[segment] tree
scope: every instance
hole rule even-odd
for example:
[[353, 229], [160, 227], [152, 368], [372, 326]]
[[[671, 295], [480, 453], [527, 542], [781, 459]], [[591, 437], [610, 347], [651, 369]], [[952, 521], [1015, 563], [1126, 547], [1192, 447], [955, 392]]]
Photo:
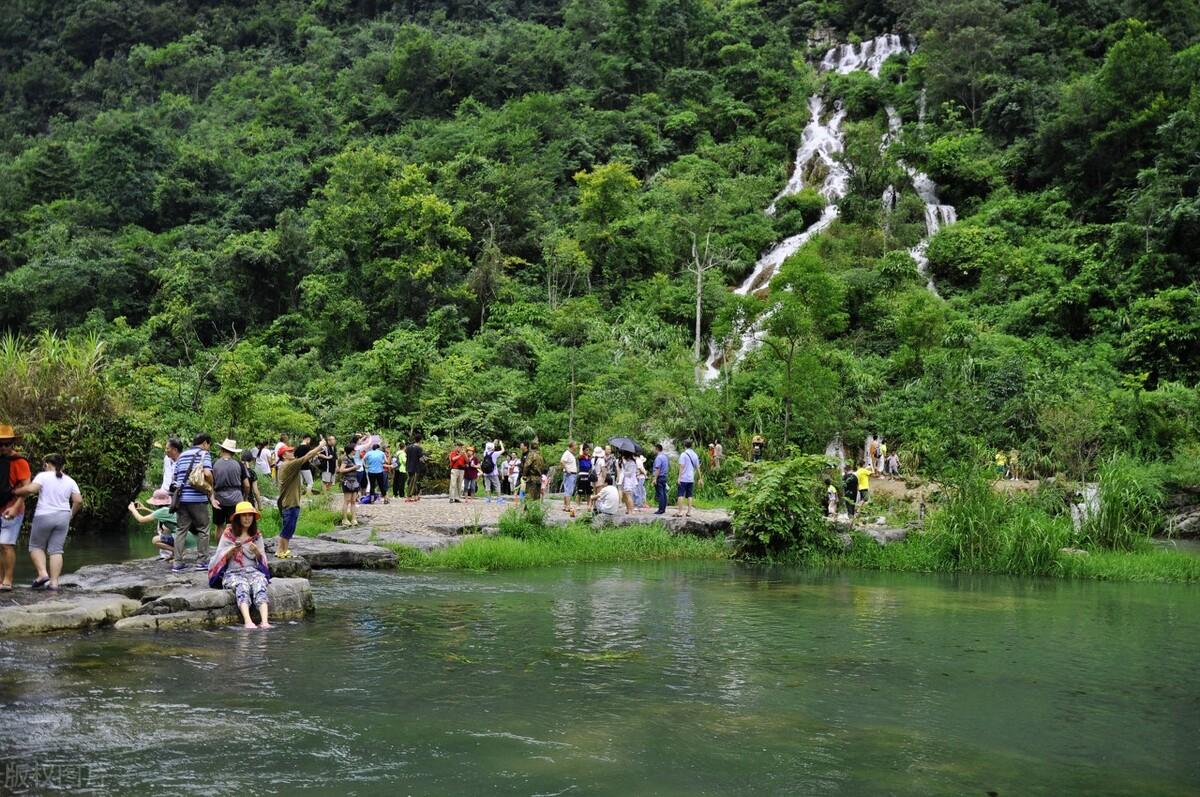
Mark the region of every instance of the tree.
[[694, 356], [697, 386], [702, 384], [704, 374], [701, 342], [702, 300], [705, 274], [719, 268], [723, 268], [734, 259], [728, 253], [715, 249], [712, 245], [712, 229], [705, 234], [703, 245], [699, 247], [696, 234], [691, 232], [691, 255], [685, 270], [695, 275], [695, 313]]

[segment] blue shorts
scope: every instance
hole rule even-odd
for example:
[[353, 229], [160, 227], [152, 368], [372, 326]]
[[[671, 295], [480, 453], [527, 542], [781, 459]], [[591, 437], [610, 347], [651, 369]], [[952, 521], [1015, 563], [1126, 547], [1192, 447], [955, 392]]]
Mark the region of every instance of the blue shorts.
[[23, 513], [9, 520], [4, 520], [0, 521], [0, 544], [7, 545], [16, 545], [23, 521], [24, 515]]
[[294, 536], [300, 514], [300, 507], [291, 507], [281, 509], [282, 521], [280, 537], [286, 540], [290, 540]]
[[571, 497], [575, 494], [577, 478], [577, 474], [568, 473], [563, 476], [563, 491], [565, 497]]
[[677, 493], [678, 498], [693, 498], [694, 494], [694, 482], [682, 482], [678, 482]]
[[174, 545], [174, 534], [159, 534], [159, 542], [170, 546]]

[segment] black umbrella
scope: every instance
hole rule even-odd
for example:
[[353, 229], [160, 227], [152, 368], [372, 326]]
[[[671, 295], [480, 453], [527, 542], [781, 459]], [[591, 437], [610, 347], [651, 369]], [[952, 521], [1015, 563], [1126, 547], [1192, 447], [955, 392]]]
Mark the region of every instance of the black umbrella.
[[635, 455], [643, 453], [643, 449], [638, 443], [627, 437], [612, 437], [607, 442], [616, 450]]

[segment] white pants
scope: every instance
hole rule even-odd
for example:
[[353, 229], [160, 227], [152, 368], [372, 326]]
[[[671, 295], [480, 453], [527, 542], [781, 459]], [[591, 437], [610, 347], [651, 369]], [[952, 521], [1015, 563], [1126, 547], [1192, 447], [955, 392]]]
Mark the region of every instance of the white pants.
[[463, 498], [464, 480], [464, 470], [460, 469], [453, 469], [450, 471], [449, 494], [449, 499], [455, 500]]

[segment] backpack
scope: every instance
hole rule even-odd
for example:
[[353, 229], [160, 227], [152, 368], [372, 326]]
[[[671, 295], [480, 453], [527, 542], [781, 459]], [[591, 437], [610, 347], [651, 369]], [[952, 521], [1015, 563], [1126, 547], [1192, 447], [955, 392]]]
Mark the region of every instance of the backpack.
[[16, 454], [6, 457], [0, 457], [0, 507], [7, 505], [13, 496], [11, 481], [11, 465], [13, 461], [26, 459]]
[[210, 488], [204, 476], [204, 467], [203, 458], [199, 456], [199, 452], [193, 455], [192, 462], [189, 468], [187, 480], [188, 485], [200, 492], [206, 493], [210, 493]]
[[480, 469], [483, 474], [490, 474], [494, 472], [495, 468], [494, 455], [491, 453], [486, 453], [481, 464]]

